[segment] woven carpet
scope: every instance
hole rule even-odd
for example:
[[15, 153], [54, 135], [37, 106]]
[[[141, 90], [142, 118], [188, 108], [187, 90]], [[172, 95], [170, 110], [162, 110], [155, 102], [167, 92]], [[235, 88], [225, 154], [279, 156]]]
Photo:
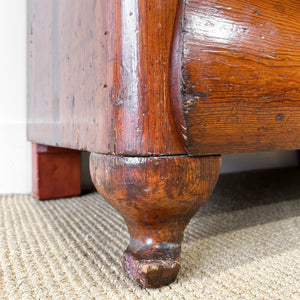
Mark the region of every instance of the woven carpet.
[[225, 175], [221, 176], [214, 193], [206, 204], [192, 220], [186, 231], [182, 252], [182, 267], [176, 282], [167, 287], [156, 290], [144, 289], [137, 286], [126, 277], [121, 267], [120, 258], [129, 238], [122, 218], [95, 192], [76, 198], [42, 202], [37, 201], [28, 195], [14, 195], [0, 196], [0, 299], [300, 299], [300, 169], [270, 171]]

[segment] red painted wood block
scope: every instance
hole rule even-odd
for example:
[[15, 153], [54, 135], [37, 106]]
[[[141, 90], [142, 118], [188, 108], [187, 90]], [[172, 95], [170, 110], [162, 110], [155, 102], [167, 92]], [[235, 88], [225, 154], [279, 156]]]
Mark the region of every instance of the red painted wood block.
[[48, 146], [32, 143], [32, 188], [34, 197], [44, 200], [76, 196], [81, 194], [81, 158], [80, 151]]

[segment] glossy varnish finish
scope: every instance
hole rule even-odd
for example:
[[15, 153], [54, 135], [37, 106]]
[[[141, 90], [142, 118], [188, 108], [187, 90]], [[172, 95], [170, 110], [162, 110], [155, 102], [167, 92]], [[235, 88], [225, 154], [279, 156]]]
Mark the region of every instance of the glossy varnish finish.
[[221, 160], [219, 156], [201, 157], [178, 156], [166, 157], [126, 157], [92, 154], [90, 161], [91, 175], [96, 188], [103, 197], [124, 217], [130, 233], [130, 243], [123, 257], [123, 265], [129, 276], [139, 284], [146, 287], [159, 287], [170, 283], [175, 280], [180, 267], [180, 253], [184, 230], [191, 218], [204, 203], [214, 188], [219, 174]]
[[[90, 169], [93, 181], [100, 194], [123, 215], [130, 233], [130, 243], [123, 257], [123, 266], [133, 280], [145, 287], [159, 287], [174, 281], [180, 268], [180, 251], [184, 230], [189, 221], [213, 190], [219, 174], [220, 157], [216, 155], [201, 157], [197, 155], [263, 150], [288, 149], [300, 147], [300, 21], [300, 2], [293, 0], [282, 1], [260, 0], [185, 0], [94, 0], [28, 0], [28, 136], [31, 141], [44, 144], [91, 151]], [[55, 170], [43, 167], [47, 174], [53, 174]], [[39, 158], [47, 157], [42, 153], [37, 153]], [[70, 178], [61, 180], [65, 185]]]
[[134, 155], [150, 155], [183, 154], [184, 150], [176, 128], [171, 106], [170, 69], [170, 59], [173, 29], [176, 12], [177, 0], [159, 0], [147, 1], [141, 0], [111, 1], [103, 0], [91, 1], [79, 0], [75, 1], [69, 0], [28, 0], [28, 136], [30, 140], [43, 144], [54, 145], [103, 153]]
[[246, 0], [226, 0], [218, 1], [186, 0], [178, 10], [177, 34], [174, 39], [173, 60], [173, 83], [174, 109], [176, 113], [178, 126], [187, 151], [192, 154], [207, 154], [243, 152], [263, 150], [293, 149], [300, 148], [300, 2], [296, 0]]

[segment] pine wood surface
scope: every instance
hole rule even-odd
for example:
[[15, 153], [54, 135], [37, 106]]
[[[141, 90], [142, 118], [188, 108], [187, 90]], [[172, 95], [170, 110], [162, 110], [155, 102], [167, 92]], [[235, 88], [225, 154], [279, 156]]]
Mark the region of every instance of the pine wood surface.
[[173, 58], [173, 97], [178, 126], [187, 151], [192, 154], [209, 154], [291, 149], [300, 148], [300, 2], [296, 0], [246, 0], [207, 0], [187, 0], [179, 5], [177, 24], [177, 35], [174, 39]]
[[28, 15], [28, 138], [32, 141], [44, 144], [104, 153], [130, 155], [153, 155], [182, 154], [184, 150], [176, 127], [171, 105], [170, 68], [173, 29], [176, 12], [177, 0], [131, 1], [115, 1], [55, 0], [49, 1], [29, 0]]

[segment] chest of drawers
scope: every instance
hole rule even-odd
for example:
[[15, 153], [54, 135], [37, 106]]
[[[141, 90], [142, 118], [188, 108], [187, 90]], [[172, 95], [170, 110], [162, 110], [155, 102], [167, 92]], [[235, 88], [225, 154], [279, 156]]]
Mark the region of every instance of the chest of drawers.
[[103, 197], [123, 215], [131, 236], [130, 243], [123, 257], [124, 268], [132, 279], [145, 287], [157, 287], [168, 284], [175, 279], [180, 267], [180, 249], [185, 227], [213, 190], [219, 174], [221, 154], [254, 151], [296, 149], [300, 147], [300, 3], [296, 0], [230, 0], [159, 0], [89, 1], [53, 0], [49, 1], [29, 0], [28, 13], [28, 137], [33, 143], [93, 152], [89, 162], [94, 184]]

